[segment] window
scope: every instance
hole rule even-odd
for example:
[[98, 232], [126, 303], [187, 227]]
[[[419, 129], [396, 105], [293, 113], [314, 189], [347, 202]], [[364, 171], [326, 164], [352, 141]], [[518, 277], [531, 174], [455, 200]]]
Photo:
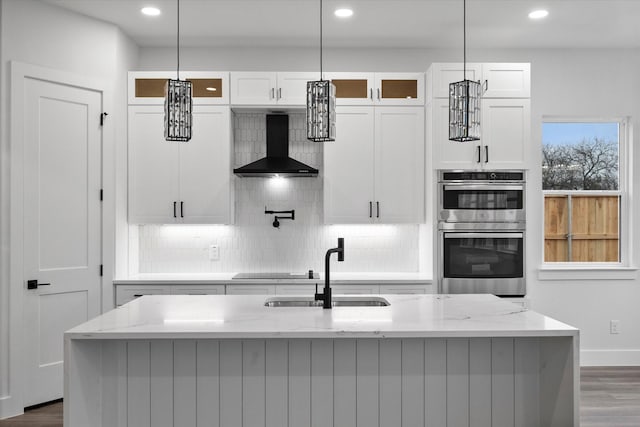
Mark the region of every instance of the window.
[[544, 262], [549, 263], [621, 263], [624, 257], [622, 241], [624, 217], [628, 212], [624, 190], [627, 188], [624, 161], [626, 137], [626, 122], [621, 120], [601, 121], [544, 120], [542, 132], [542, 183], [544, 202]]

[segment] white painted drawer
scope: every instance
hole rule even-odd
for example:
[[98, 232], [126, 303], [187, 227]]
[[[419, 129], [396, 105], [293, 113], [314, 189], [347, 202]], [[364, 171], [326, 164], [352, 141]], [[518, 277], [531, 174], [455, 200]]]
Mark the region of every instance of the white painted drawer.
[[166, 285], [136, 286], [138, 285], [120, 285], [116, 287], [116, 306], [119, 306], [131, 301], [136, 298], [145, 295], [170, 294], [170, 286]]

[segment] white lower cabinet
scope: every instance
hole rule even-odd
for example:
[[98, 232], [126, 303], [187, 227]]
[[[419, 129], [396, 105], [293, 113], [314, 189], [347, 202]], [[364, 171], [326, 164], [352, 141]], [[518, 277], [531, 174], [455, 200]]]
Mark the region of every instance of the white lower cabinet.
[[[314, 296], [315, 292], [315, 284], [285, 284], [283, 285], [276, 285], [275, 293], [279, 295], [295, 295], [310, 296]], [[322, 293], [322, 287], [324, 286], [324, 282], [318, 281], [318, 291]]]
[[[316, 290], [315, 283], [271, 284], [250, 283], [248, 284], [207, 284], [199, 285], [195, 284], [183, 285], [172, 284], [160, 285], [115, 285], [116, 303], [117, 307], [144, 295], [274, 295], [289, 295], [314, 296]], [[356, 294], [432, 294], [432, 285], [420, 283], [394, 284], [374, 284], [360, 283], [348, 284], [340, 283], [331, 285], [333, 295]], [[324, 281], [318, 280], [318, 291], [322, 292]]]
[[337, 284], [335, 285], [331, 285], [332, 293], [333, 295], [350, 294], [379, 294], [379, 285], [355, 284], [351, 285], [345, 284]]
[[422, 284], [389, 284], [387, 285], [380, 285], [379, 290], [380, 294], [433, 294], [432, 285]]
[[170, 291], [172, 295], [225, 295], [225, 285], [177, 285], [171, 286]]
[[355, 223], [421, 223], [424, 217], [424, 186], [424, 107], [354, 107], [338, 106], [336, 110], [336, 125], [339, 130], [335, 142], [324, 143], [324, 222], [328, 224]]
[[206, 285], [118, 285], [115, 287], [116, 293], [116, 306], [122, 305], [144, 295], [225, 295], [225, 286], [222, 284], [218, 285], [214, 284], [208, 284]]
[[171, 286], [167, 285], [119, 285], [115, 287], [116, 291], [116, 306], [119, 306], [129, 302], [139, 297], [146, 295], [154, 295], [171, 294]]
[[276, 285], [268, 284], [227, 284], [226, 287], [226, 295], [272, 295], [276, 293]]

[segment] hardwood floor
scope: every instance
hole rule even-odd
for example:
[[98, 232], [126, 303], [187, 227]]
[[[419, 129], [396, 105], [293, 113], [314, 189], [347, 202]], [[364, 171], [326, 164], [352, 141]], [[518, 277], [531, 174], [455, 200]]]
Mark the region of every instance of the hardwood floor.
[[24, 415], [0, 421], [0, 427], [63, 427], [63, 413], [62, 402], [58, 401], [58, 402], [26, 411]]
[[[615, 427], [640, 426], [640, 367], [586, 367], [581, 369], [581, 427]], [[59, 402], [28, 411], [22, 416], [0, 421], [0, 427], [63, 427], [62, 410], [62, 403]]]
[[640, 367], [587, 367], [581, 369], [581, 427], [595, 427], [640, 426]]

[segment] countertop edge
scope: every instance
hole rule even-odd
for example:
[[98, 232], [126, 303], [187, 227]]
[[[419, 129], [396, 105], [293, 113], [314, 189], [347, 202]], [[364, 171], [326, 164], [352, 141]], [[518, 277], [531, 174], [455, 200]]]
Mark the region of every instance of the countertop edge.
[[[324, 279], [257, 279], [253, 280], [215, 279], [178, 279], [161, 278], [157, 279], [113, 279], [113, 285], [213, 285], [226, 285], [230, 284], [243, 285], [252, 284], [295, 285], [303, 284], [312, 286], [317, 283], [324, 283]], [[428, 279], [412, 279], [408, 278], [396, 279], [389, 278], [373, 279], [331, 279], [332, 285], [338, 285], [345, 284], [354, 285], [361, 284], [365, 285], [374, 284], [409, 284], [432, 285], [434, 280]]]
[[278, 332], [245, 332], [237, 333], [233, 332], [227, 333], [193, 332], [184, 331], [152, 333], [146, 332], [142, 333], [128, 332], [106, 332], [92, 333], [70, 332], [64, 334], [65, 339], [76, 340], [126, 340], [189, 339], [194, 340], [207, 339], [348, 339], [367, 339], [438, 338], [528, 338], [579, 337], [579, 329], [568, 329], [566, 330], [538, 331], [446, 331], [394, 332], [390, 333], [368, 332], [340, 332], [326, 333], [320, 332], [316, 333], [311, 331], [294, 333]]

